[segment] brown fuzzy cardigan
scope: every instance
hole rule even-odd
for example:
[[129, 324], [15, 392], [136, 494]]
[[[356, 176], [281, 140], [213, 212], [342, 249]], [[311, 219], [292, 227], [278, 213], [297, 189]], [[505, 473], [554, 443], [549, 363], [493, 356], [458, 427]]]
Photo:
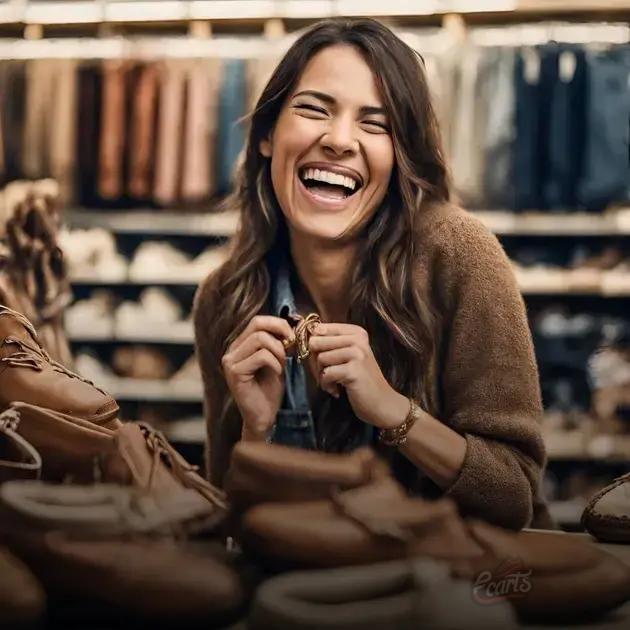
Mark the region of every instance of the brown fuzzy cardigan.
[[[467, 450], [461, 473], [451, 487], [443, 493], [405, 457], [394, 448], [384, 453], [391, 463], [396, 475], [412, 492], [428, 496], [446, 495], [454, 500], [462, 513], [513, 529], [529, 526], [543, 527], [552, 525], [539, 490], [545, 463], [545, 451], [539, 424], [542, 410], [537, 368], [523, 301], [508, 260], [497, 239], [472, 215], [454, 206], [427, 206], [418, 218], [416, 280], [423, 283], [442, 327], [439, 370], [441, 407], [436, 416], [466, 438]], [[208, 340], [212, 334], [213, 291], [211, 275], [201, 286], [196, 296], [194, 314], [197, 351], [204, 379], [209, 442], [209, 468], [213, 482], [221, 484], [228, 465], [231, 448], [240, 437], [241, 420], [233, 406], [221, 414], [212, 399], [217, 393], [217, 383], [210, 383], [211, 366], [222, 358], [207, 356]]]

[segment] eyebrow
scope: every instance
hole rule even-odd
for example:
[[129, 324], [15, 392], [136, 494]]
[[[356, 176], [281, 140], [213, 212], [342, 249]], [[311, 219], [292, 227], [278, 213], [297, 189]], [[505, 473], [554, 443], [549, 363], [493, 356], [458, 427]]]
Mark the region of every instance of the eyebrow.
[[[331, 105], [336, 104], [336, 99], [332, 96], [326, 93], [314, 90], [303, 90], [292, 97], [296, 98], [299, 96], [311, 96]], [[381, 115], [386, 116], [386, 112], [383, 107], [373, 106], [366, 106], [361, 107], [359, 111], [363, 115]]]

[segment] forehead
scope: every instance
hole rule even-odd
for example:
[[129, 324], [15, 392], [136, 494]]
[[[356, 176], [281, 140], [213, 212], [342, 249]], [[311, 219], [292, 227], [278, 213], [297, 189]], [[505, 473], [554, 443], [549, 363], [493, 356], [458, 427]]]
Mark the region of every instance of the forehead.
[[382, 101], [374, 75], [360, 52], [350, 45], [335, 45], [326, 48], [318, 52], [310, 59], [300, 77], [295, 89], [294, 93], [307, 89], [312, 89], [328, 93], [340, 102], [355, 104], [359, 107], [365, 105], [382, 106]]

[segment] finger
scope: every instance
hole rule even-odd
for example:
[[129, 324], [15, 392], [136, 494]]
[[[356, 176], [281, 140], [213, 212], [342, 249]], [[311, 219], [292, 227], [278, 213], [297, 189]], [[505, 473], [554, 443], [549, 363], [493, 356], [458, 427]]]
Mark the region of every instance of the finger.
[[314, 353], [327, 351], [331, 350], [356, 344], [356, 336], [349, 335], [323, 336], [316, 336], [314, 335], [309, 338], [309, 349]]
[[284, 347], [282, 343], [279, 339], [268, 332], [260, 330], [254, 332], [235, 349], [229, 352], [228, 355], [232, 363], [235, 363], [243, 360], [260, 349], [265, 348], [271, 352], [283, 366], [286, 360], [286, 355]]
[[294, 336], [293, 329], [287, 321], [279, 317], [263, 315], [259, 315], [252, 318], [242, 333], [240, 333], [231, 345], [229, 352], [237, 348], [255, 331], [265, 331], [275, 336], [280, 339], [290, 338]]
[[360, 349], [355, 346], [349, 346], [347, 347], [341, 348], [317, 354], [316, 360], [318, 371], [319, 372], [328, 367], [344, 364], [350, 361], [360, 359], [362, 358]]
[[336, 398], [339, 398], [340, 394], [340, 385], [347, 379], [347, 364], [325, 367], [320, 374], [319, 384], [321, 389], [327, 392]]
[[267, 348], [262, 348], [245, 359], [233, 365], [232, 370], [233, 374], [240, 376], [252, 376], [260, 369], [267, 367], [279, 376], [283, 375], [283, 367], [274, 355]]
[[367, 331], [363, 328], [357, 325], [341, 323], [319, 323], [313, 330], [313, 335], [363, 335], [367, 336]]

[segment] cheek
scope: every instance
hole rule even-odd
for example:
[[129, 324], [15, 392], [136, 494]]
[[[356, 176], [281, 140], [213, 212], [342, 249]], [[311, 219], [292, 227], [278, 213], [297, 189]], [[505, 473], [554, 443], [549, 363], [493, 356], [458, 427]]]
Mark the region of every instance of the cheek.
[[370, 170], [373, 182], [377, 188], [387, 188], [395, 162], [394, 150], [392, 142], [388, 139], [381, 142], [375, 143], [370, 152], [368, 153], [370, 162]]
[[310, 120], [303, 117], [288, 114], [281, 117], [279, 120], [274, 133], [274, 157], [278, 157], [281, 162], [287, 162], [295, 159], [302, 153], [307, 150], [312, 143], [317, 139], [318, 127]]

